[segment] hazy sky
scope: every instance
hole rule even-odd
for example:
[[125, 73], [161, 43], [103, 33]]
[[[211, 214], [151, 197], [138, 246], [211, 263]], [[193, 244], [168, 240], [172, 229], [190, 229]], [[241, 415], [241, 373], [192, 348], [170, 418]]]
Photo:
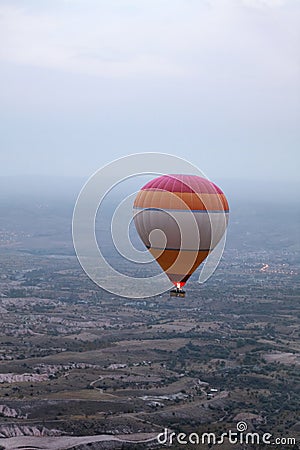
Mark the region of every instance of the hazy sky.
[[131, 153], [150, 151], [172, 153], [186, 158], [197, 165], [211, 178], [254, 178], [258, 180], [299, 179], [300, 153], [299, 143], [300, 125], [300, 0], [6, 0], [0, 0], [0, 175], [33, 174], [87, 176], [112, 159]]

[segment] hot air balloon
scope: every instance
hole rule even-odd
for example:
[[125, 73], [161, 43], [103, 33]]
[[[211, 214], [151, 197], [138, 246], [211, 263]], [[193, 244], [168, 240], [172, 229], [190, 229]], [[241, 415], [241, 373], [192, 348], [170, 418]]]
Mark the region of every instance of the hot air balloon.
[[184, 297], [185, 293], [182, 288], [193, 273], [220, 241], [226, 230], [229, 210], [227, 199], [221, 189], [208, 179], [195, 175], [173, 174], [175, 175], [162, 175], [145, 184], [138, 193], [134, 202], [134, 221], [136, 229], [142, 241], [152, 255], [175, 286], [170, 292], [171, 296], [179, 296]]

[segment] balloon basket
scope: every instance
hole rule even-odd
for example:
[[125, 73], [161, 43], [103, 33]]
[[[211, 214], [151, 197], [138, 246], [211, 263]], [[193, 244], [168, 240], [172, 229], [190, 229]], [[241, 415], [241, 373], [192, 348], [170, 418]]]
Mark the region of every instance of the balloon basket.
[[175, 288], [170, 291], [170, 297], [185, 297], [185, 291], [181, 289]]

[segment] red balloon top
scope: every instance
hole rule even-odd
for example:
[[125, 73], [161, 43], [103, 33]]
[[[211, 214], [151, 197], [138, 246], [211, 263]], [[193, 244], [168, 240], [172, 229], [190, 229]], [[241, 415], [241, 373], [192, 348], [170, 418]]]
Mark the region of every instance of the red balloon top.
[[223, 194], [222, 190], [208, 179], [195, 175], [171, 174], [173, 175], [164, 175], [156, 178], [150, 181], [142, 187], [142, 190], [161, 190], [171, 192], [190, 193], [194, 193]]

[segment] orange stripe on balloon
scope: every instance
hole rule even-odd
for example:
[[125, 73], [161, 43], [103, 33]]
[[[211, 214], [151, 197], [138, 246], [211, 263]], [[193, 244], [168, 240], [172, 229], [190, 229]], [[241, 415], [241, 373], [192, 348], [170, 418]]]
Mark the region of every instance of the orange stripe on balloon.
[[191, 210], [208, 210], [213, 211], [228, 210], [229, 208], [228, 203], [224, 194], [211, 194], [203, 193], [205, 194], [187, 193], [172, 193], [167, 191], [153, 190], [148, 191], [146, 190], [141, 190], [137, 195], [134, 206], [138, 208], [156, 208], [178, 210], [190, 209]]

